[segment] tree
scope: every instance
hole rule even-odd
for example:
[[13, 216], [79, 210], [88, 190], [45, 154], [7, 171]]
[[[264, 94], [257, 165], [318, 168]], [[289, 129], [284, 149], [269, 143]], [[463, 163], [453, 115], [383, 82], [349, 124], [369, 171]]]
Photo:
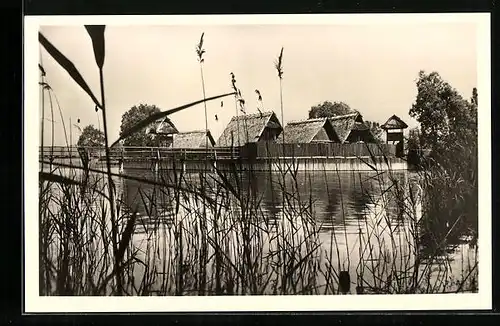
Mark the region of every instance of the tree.
[[471, 103], [476, 106], [478, 105], [478, 97], [477, 88], [473, 88], [472, 94]]
[[104, 133], [100, 130], [96, 129], [93, 125], [87, 125], [83, 130], [79, 138], [77, 143], [78, 147], [104, 147], [105, 145], [105, 140]]
[[407, 145], [408, 149], [414, 150], [418, 150], [421, 149], [420, 138], [420, 132], [418, 127], [413, 127], [415, 128], [410, 129], [408, 135], [407, 141]]
[[369, 128], [372, 134], [377, 142], [382, 142], [383, 140], [383, 131], [378, 122], [366, 121], [365, 122], [365, 123]]
[[339, 115], [343, 115], [355, 112], [355, 110], [352, 110], [346, 103], [342, 102], [336, 102], [324, 101], [324, 102], [314, 106], [312, 106], [309, 112], [309, 119], [325, 117], [331, 117]]
[[406, 143], [406, 150], [408, 163], [416, 166], [420, 166], [422, 162], [422, 155], [420, 137], [420, 132], [418, 126], [410, 129], [408, 133], [408, 137], [405, 137]]
[[[134, 106], [122, 115], [122, 120], [120, 128], [120, 136], [125, 131], [140, 121], [155, 113], [160, 112], [160, 109], [154, 105], [141, 104]], [[159, 138], [147, 133], [147, 127], [141, 130], [124, 139], [124, 146], [158, 146]]]
[[477, 107], [475, 103], [477, 100], [477, 90], [473, 90], [473, 104], [467, 101], [449, 84], [442, 79], [436, 71], [426, 75], [425, 71], [420, 71], [417, 83], [418, 94], [415, 102], [409, 112], [410, 116], [415, 117], [420, 124], [422, 146], [426, 147], [432, 150], [439, 151], [444, 148], [449, 148], [450, 144], [477, 137]]

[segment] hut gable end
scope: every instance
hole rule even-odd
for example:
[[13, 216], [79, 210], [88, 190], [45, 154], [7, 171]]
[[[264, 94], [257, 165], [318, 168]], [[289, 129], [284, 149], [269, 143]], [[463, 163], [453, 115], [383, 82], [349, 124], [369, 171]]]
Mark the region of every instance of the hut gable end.
[[359, 112], [355, 112], [350, 114], [331, 117], [330, 116], [329, 120], [333, 127], [341, 143], [348, 142], [355, 142], [359, 141], [368, 142], [374, 142], [375, 139], [369, 128], [365, 123], [362, 116]]
[[178, 130], [171, 120], [167, 117], [165, 117], [154, 122], [146, 128], [146, 133], [152, 133], [166, 135], [170, 135], [175, 134], [179, 132]]
[[316, 134], [311, 141], [331, 141], [331, 140], [328, 134], [325, 129], [326, 128], [321, 128]]
[[338, 137], [340, 143], [342, 143], [346, 141], [354, 126], [361, 118], [359, 113], [351, 113], [353, 114], [342, 115], [328, 118], [334, 129]]
[[[338, 138], [333, 128], [327, 118], [320, 118], [316, 119], [312, 119], [290, 122], [284, 127], [284, 141], [287, 143], [309, 143], [315, 141], [338, 141]], [[278, 141], [283, 143], [283, 139], [281, 136]]]
[[173, 138], [173, 142], [172, 147], [175, 148], [198, 148], [207, 146], [206, 140], [206, 136], [208, 139], [208, 146], [211, 147], [213, 146], [215, 142], [209, 130], [207, 133], [203, 130], [199, 130], [201, 131], [182, 132], [175, 134]]
[[282, 128], [280, 123], [274, 112], [270, 111], [271, 112], [256, 113], [233, 117], [217, 141], [217, 146], [222, 147], [237, 146], [241, 146], [247, 143], [270, 140], [274, 140], [281, 132]]
[[403, 129], [408, 128], [408, 126], [402, 119], [395, 115], [393, 115], [380, 127], [385, 130], [398, 129]]

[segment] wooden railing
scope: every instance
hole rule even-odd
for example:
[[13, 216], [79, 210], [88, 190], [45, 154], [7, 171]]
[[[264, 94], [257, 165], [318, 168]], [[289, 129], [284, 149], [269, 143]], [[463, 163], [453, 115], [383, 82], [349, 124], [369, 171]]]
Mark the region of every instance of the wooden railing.
[[[212, 159], [220, 159], [237, 158], [239, 155], [239, 148], [188, 148], [190, 149], [176, 148], [148, 147], [122, 147], [120, 148], [110, 148], [110, 159], [115, 160], [136, 160], [170, 158], [174, 157], [195, 160], [203, 160], [207, 158]], [[79, 158], [83, 155], [88, 156], [89, 159], [105, 159], [105, 149], [102, 147], [78, 147], [56, 146], [50, 147], [48, 146], [43, 148], [39, 148], [39, 159], [60, 159]]]
[[239, 157], [239, 148], [229, 148], [225, 147], [215, 148], [173, 148], [151, 147], [123, 147], [123, 159], [137, 159], [148, 158], [152, 159], [171, 158], [176, 158], [190, 160], [205, 160], [206, 158], [211, 159], [227, 159]]
[[[54, 159], [79, 158], [83, 153], [87, 153], [91, 159], [92, 158], [105, 157], [105, 149], [100, 147], [87, 147], [65, 146], [46, 146], [39, 149], [39, 159]], [[121, 151], [116, 149], [112, 149], [110, 153], [112, 158], [121, 156]]]

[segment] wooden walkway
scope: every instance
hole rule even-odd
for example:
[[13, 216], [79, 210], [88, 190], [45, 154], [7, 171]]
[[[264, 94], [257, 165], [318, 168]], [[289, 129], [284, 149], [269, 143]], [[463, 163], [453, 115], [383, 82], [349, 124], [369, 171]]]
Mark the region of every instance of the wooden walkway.
[[[170, 159], [189, 160], [197, 161], [209, 159], [212, 160], [222, 160], [235, 159], [239, 157], [239, 148], [192, 148], [188, 149], [178, 148], [135, 147], [123, 147], [110, 150], [110, 158], [112, 162], [121, 161], [142, 161]], [[78, 159], [87, 158], [91, 160], [106, 161], [105, 149], [101, 147], [78, 147], [74, 146], [70, 147], [64, 146], [45, 146], [39, 149], [39, 160], [48, 161], [52, 161], [56, 159]]]

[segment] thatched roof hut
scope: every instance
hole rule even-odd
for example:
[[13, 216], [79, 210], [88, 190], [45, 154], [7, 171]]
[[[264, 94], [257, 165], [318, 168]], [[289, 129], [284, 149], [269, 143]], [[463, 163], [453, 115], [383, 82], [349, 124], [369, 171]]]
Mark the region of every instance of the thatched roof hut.
[[[284, 141], [287, 143], [305, 143], [327, 141], [339, 142], [339, 139], [332, 125], [327, 118], [319, 118], [313, 119], [289, 122], [285, 127], [283, 132], [284, 134]], [[278, 141], [283, 143], [283, 138], [279, 137]]]
[[172, 135], [177, 133], [179, 132], [171, 120], [167, 117], [160, 119], [152, 123], [147, 127], [146, 128], [146, 134], [157, 135], [162, 137], [163, 138], [171, 138]]
[[167, 117], [156, 121], [149, 126], [148, 129], [149, 133], [168, 135], [175, 134], [179, 132], [171, 120]]
[[160, 146], [168, 147], [171, 145], [173, 138], [173, 134], [177, 134], [179, 132], [171, 120], [167, 116], [154, 122], [146, 128], [146, 133], [151, 135], [153, 137], [159, 137], [160, 142]]
[[361, 114], [358, 111], [353, 113], [344, 115], [336, 116], [328, 118], [334, 129], [338, 137], [340, 143], [349, 142], [351, 143], [360, 141], [367, 142], [374, 142], [375, 139], [368, 126], [365, 124]]
[[242, 146], [248, 143], [263, 141], [275, 141], [283, 129], [275, 113], [271, 111], [267, 112], [250, 114], [233, 117], [217, 141], [217, 146], [221, 147]]
[[385, 130], [398, 129], [404, 129], [408, 128], [408, 126], [402, 119], [395, 115], [392, 115], [382, 126], [381, 124], [381, 128]]
[[200, 130], [195, 131], [185, 132], [180, 132], [174, 135], [173, 138], [172, 148], [203, 148], [207, 145], [206, 141], [208, 137], [208, 146], [213, 147], [215, 143], [210, 131]]

